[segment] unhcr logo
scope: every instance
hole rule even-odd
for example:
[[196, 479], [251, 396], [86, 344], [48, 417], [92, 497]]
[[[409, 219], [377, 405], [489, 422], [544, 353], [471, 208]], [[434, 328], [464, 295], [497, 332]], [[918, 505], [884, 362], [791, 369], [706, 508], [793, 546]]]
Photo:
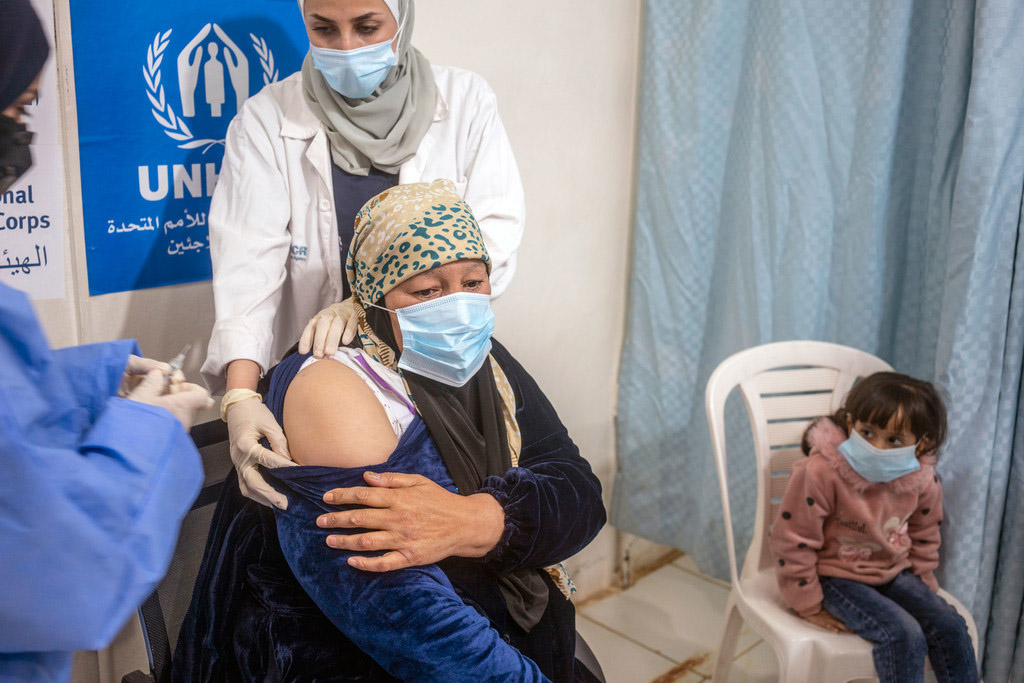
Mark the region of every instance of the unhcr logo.
[[[175, 54], [172, 48], [173, 68], [164, 69], [173, 29], [157, 34], [148, 46], [143, 74], [153, 117], [165, 134], [181, 149], [198, 149], [203, 154], [218, 145], [222, 146], [228, 123], [250, 94], [250, 70], [258, 64], [264, 85], [278, 81], [279, 75], [272, 52], [265, 39], [249, 33], [251, 52], [249, 56], [217, 23], [208, 23]], [[172, 179], [174, 198], [211, 196], [217, 177], [217, 164], [157, 164], [154, 175], [148, 165], [138, 167], [140, 196], [149, 201], [160, 201], [168, 196]], [[168, 70], [177, 81], [178, 98], [173, 98], [165, 88], [164, 72]]]

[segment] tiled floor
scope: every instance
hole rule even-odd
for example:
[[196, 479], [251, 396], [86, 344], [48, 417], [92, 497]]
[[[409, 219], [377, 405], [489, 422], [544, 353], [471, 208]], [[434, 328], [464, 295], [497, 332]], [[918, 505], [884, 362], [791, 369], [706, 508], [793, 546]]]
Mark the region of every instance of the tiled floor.
[[[576, 626], [600, 661], [608, 683], [639, 683], [647, 681], [693, 683], [709, 680], [713, 654], [720, 636], [728, 592], [727, 586], [698, 572], [690, 560], [684, 556], [642, 578], [627, 590], [583, 606]], [[778, 678], [775, 656], [769, 647], [748, 631], [741, 632], [730, 683], [774, 683]]]

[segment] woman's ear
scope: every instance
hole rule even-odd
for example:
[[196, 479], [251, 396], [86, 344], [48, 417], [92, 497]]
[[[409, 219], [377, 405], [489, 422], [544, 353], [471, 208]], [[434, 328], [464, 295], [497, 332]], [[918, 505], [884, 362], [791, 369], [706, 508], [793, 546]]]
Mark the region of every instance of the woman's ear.
[[920, 439], [915, 454], [916, 457], [920, 457], [928, 454], [933, 451], [933, 440], [926, 436]]

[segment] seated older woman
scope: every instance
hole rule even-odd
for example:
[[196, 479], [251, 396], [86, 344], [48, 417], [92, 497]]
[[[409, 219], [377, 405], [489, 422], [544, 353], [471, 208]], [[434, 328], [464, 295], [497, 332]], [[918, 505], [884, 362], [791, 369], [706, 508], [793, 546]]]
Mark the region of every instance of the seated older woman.
[[564, 573], [551, 566], [585, 547], [605, 522], [599, 484], [534, 381], [501, 345], [492, 340], [488, 256], [472, 213], [447, 181], [394, 187], [371, 200], [359, 214], [346, 270], [360, 320], [358, 344], [322, 361], [294, 354], [277, 367], [266, 401], [286, 431], [297, 466], [268, 471], [266, 478], [289, 498], [288, 510], [274, 513], [241, 499], [235, 486], [220, 503], [188, 617], [179, 639], [174, 675], [184, 680], [518, 680], [576, 680], [574, 614]]

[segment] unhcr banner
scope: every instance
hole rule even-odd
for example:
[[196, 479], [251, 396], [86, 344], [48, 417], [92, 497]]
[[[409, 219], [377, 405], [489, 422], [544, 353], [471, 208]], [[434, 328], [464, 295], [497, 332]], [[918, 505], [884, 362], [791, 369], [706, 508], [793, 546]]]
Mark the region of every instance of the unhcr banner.
[[207, 220], [210, 200], [220, 170], [227, 126], [247, 97], [298, 70], [309, 45], [295, 0], [179, 0], [173, 3], [113, 3], [89, 0], [71, 3], [72, 32], [85, 235], [90, 295], [101, 294], [205, 280], [211, 277]]

